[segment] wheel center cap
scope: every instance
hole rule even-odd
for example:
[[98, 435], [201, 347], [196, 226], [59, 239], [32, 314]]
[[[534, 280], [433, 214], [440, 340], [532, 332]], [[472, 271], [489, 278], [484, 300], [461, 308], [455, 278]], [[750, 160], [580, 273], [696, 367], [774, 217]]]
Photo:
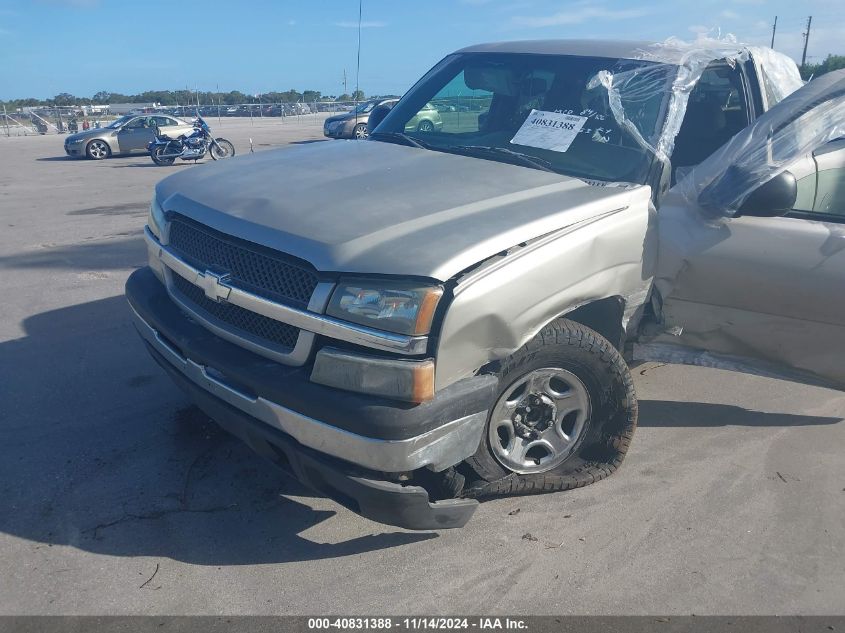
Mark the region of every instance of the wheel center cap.
[[553, 400], [544, 394], [528, 394], [516, 409], [511, 419], [518, 435], [526, 439], [535, 439], [552, 425], [555, 419], [557, 408]]

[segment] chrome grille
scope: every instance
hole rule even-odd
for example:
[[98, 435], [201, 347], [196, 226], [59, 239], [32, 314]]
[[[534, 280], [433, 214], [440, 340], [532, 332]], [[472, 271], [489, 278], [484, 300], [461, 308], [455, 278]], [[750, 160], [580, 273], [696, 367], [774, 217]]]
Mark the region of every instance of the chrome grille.
[[272, 300], [302, 308], [306, 308], [319, 280], [316, 273], [305, 265], [262, 250], [259, 246], [240, 241], [175, 213], [170, 220], [169, 245], [190, 263], [201, 270], [229, 273], [230, 278], [227, 283]]
[[206, 297], [204, 291], [179, 275], [173, 274], [173, 292], [176, 297], [184, 302], [201, 317], [225, 328], [228, 332], [257, 342], [264, 346], [268, 346], [280, 353], [290, 353], [295, 346], [299, 335], [299, 329], [295, 327], [228, 303], [215, 301]]

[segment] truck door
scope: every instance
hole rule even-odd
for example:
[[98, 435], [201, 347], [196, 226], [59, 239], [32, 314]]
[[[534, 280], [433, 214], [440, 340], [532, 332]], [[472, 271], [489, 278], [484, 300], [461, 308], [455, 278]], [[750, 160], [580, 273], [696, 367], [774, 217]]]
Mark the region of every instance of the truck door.
[[[776, 105], [685, 176], [665, 195], [658, 213], [659, 248], [654, 300], [659, 322], [654, 332], [642, 337], [635, 349], [635, 358], [721, 367], [845, 388], [845, 209], [836, 193], [825, 197], [832, 202], [817, 210], [815, 203], [796, 210], [797, 193], [796, 178], [785, 172], [806, 168], [806, 156], [845, 134], [845, 71], [836, 71], [812, 81]], [[825, 190], [840, 192], [845, 188], [845, 169], [833, 169]]]

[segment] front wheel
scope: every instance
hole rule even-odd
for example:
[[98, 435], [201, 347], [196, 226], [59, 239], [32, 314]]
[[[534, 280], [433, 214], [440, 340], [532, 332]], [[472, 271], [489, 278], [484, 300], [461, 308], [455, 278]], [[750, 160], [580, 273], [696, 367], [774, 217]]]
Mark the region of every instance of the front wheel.
[[417, 131], [424, 133], [429, 133], [434, 131], [435, 127], [432, 121], [425, 119], [420, 121], [417, 127]]
[[355, 139], [365, 139], [368, 137], [367, 124], [365, 123], [360, 123], [355, 126], [353, 134]]
[[86, 147], [86, 154], [89, 159], [98, 160], [102, 160], [109, 157], [111, 154], [111, 150], [108, 144], [104, 140], [96, 139], [88, 143]]
[[217, 160], [233, 157], [235, 154], [235, 148], [231, 142], [223, 138], [217, 138], [210, 144], [209, 151], [212, 159]]
[[476, 454], [467, 460], [469, 486], [464, 495], [480, 497], [485, 496], [556, 491], [582, 487], [607, 477], [620, 466], [628, 449], [637, 425], [637, 403], [632, 379], [626, 363], [617, 350], [598, 333], [576, 322], [560, 319], [546, 327], [532, 340], [502, 363], [499, 373], [501, 387], [488, 418], [487, 427]]
[[158, 145], [153, 148], [150, 153], [153, 162], [157, 165], [164, 166], [168, 166], [174, 164], [175, 158], [171, 157], [167, 158], [161, 157], [168, 153], [167, 145]]

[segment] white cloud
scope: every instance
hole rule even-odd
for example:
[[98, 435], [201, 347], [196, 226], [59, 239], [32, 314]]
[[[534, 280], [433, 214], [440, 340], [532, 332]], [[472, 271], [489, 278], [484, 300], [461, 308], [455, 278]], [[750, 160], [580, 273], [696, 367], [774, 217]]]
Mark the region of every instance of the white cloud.
[[729, 10], [724, 10], [719, 13], [720, 17], [724, 19], [734, 20], [740, 17], [736, 12]]
[[[387, 23], [380, 21], [362, 21], [360, 24], [360, 28], [379, 28], [386, 27]], [[336, 21], [335, 26], [343, 28], [359, 28], [359, 23], [356, 21], [342, 21], [337, 23]]]
[[695, 34], [703, 36], [707, 34], [711, 31], [711, 27], [709, 27], [702, 25], [692, 25], [688, 27], [689, 31]]
[[645, 8], [623, 9], [614, 10], [601, 7], [579, 6], [569, 11], [562, 11], [551, 15], [541, 16], [514, 16], [511, 21], [513, 25], [532, 28], [580, 24], [593, 19], [618, 20], [640, 17], [647, 15], [650, 11]]

